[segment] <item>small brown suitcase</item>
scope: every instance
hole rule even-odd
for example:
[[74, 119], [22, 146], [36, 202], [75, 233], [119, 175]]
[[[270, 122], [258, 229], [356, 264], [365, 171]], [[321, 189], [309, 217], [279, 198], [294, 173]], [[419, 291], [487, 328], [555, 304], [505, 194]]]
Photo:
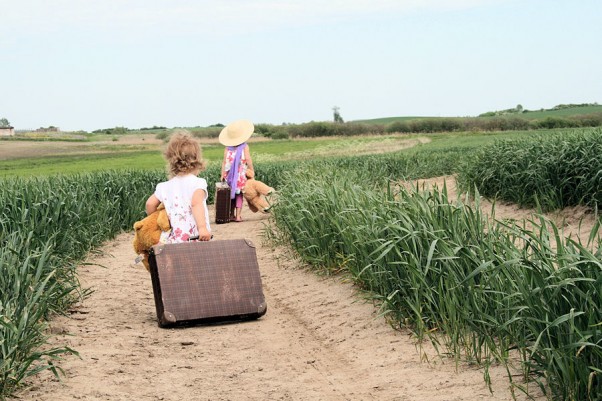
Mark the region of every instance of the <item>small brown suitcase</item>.
[[231, 213], [231, 199], [230, 195], [231, 193], [229, 185], [225, 182], [216, 182], [215, 203], [215, 222], [218, 224], [228, 223], [230, 221]]
[[265, 314], [267, 310], [255, 248], [251, 241], [244, 239], [235, 239], [158, 245], [152, 247], [149, 258], [150, 270], [159, 327], [256, 319]]

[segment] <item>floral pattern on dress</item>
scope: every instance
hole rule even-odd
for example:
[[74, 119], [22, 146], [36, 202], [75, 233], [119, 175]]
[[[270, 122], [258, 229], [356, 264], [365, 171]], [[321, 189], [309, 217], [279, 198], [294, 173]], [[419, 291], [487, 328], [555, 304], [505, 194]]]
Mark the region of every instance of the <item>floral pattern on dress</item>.
[[[192, 237], [199, 235], [195, 220], [193, 214], [190, 200], [195, 189], [202, 189], [207, 193], [207, 188], [206, 181], [197, 177], [189, 178], [185, 177], [182, 179], [188, 179], [189, 188], [186, 194], [186, 198], [190, 197], [190, 199], [182, 199], [182, 195], [169, 186], [173, 179], [167, 182], [159, 184], [155, 193], [159, 200], [163, 202], [168, 213], [169, 219], [172, 229], [168, 232], [161, 233], [160, 243], [173, 243], [186, 242]], [[205, 205], [205, 213], [207, 218], [208, 212]], [[207, 228], [209, 231], [209, 226], [207, 222]]]
[[[248, 167], [246, 161], [245, 154], [246, 153], [242, 152], [241, 158], [238, 171], [238, 179], [236, 185], [235, 193], [241, 193], [247, 181], [246, 173]], [[226, 153], [224, 170], [229, 171], [234, 161], [236, 150], [226, 149]]]

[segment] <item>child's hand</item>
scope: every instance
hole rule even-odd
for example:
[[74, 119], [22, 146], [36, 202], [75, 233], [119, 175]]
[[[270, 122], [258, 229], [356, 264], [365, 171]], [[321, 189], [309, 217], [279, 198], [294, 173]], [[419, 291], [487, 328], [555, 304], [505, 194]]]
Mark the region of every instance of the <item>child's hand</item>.
[[199, 240], [202, 241], [207, 241], [211, 240], [211, 233], [205, 228], [199, 230]]
[[222, 171], [222, 177], [221, 175], [222, 180], [226, 179], [228, 175], [228, 171], [224, 171], [223, 173]]

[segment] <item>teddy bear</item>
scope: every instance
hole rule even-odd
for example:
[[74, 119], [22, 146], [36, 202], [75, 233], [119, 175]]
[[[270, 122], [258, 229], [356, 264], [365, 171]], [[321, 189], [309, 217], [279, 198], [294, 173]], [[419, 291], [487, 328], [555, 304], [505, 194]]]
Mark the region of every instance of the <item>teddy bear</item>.
[[251, 177], [247, 181], [243, 189], [243, 196], [246, 200], [248, 204], [250, 210], [255, 213], [260, 210], [264, 212], [268, 212], [271, 206], [264, 197], [274, 192], [274, 188], [271, 187], [266, 184]]
[[171, 228], [168, 215], [163, 204], [160, 204], [155, 212], [152, 213], [141, 220], [134, 223], [134, 234], [133, 247], [135, 251], [141, 259], [136, 259], [137, 262], [141, 260], [148, 272], [150, 269], [148, 259], [150, 249], [159, 242], [162, 231], [169, 231]]

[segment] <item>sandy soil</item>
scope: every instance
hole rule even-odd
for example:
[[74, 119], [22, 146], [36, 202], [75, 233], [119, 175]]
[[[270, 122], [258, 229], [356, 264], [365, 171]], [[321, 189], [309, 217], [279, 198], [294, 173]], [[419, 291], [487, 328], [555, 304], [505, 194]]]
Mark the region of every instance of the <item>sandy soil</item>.
[[[251, 322], [161, 330], [157, 325], [150, 277], [141, 264], [135, 265], [131, 243], [133, 233], [124, 233], [105, 245], [100, 253], [79, 268], [82, 283], [95, 291], [91, 296], [72, 309], [70, 316], [56, 318], [52, 323], [55, 345], [67, 344], [80, 352], [80, 358], [69, 356], [60, 364], [65, 373], [60, 382], [47, 372], [32, 380], [31, 387], [18, 393], [19, 399], [36, 400], [360, 400], [511, 400], [512, 396], [503, 369], [493, 368], [493, 393], [489, 392], [480, 370], [462, 364], [457, 371], [453, 361], [439, 359], [426, 344], [427, 363], [409, 333], [393, 330], [378, 313], [376, 306], [369, 302], [343, 277], [321, 277], [304, 269], [283, 249], [274, 249], [262, 241], [262, 232], [270, 217], [244, 210], [245, 222], [213, 225], [215, 239], [250, 238], [256, 245], [268, 310], [266, 316]], [[448, 181], [453, 184], [451, 177], [442, 177], [432, 182]], [[521, 393], [517, 399], [526, 399]], [[536, 399], [544, 399], [536, 393]]]

